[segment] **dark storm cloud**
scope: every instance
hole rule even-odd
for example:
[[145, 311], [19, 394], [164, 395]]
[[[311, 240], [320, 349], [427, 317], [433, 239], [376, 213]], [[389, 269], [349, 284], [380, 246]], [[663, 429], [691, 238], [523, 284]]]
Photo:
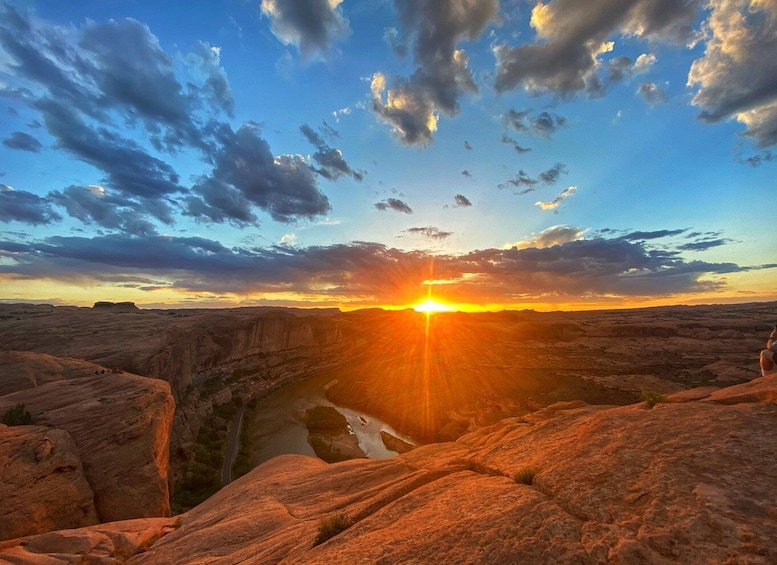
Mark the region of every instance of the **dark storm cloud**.
[[379, 202], [374, 205], [375, 208], [381, 211], [392, 210], [408, 214], [412, 214], [412, 209], [408, 204], [401, 200], [393, 198], [389, 198], [385, 200], [380, 202]]
[[411, 45], [416, 70], [409, 78], [397, 78], [383, 99], [388, 85], [385, 76], [379, 72], [372, 76], [372, 108], [380, 118], [391, 126], [402, 143], [424, 145], [432, 141], [436, 127], [438, 111], [448, 116], [455, 116], [460, 110], [459, 98], [464, 94], [478, 91], [470, 69], [466, 52], [456, 48], [462, 40], [475, 40], [497, 16], [498, 0], [395, 0], [394, 4], [401, 24], [401, 30], [395, 34], [395, 44]]
[[715, 122], [733, 117], [746, 126], [745, 135], [752, 138], [758, 147], [767, 147], [777, 144], [777, 57], [764, 55], [777, 53], [777, 5], [773, 2], [743, 2], [733, 3], [720, 0], [711, 0], [708, 5], [711, 9], [704, 30], [707, 36], [704, 56], [692, 63], [688, 78], [688, 84], [697, 90], [692, 102], [701, 108], [699, 117], [706, 122]]
[[429, 226], [430, 227], [415, 227], [404, 230], [408, 233], [416, 235], [420, 235], [428, 239], [435, 240], [441, 240], [447, 238], [453, 234], [452, 232], [443, 231], [438, 228]]
[[42, 145], [36, 138], [24, 132], [12, 132], [9, 137], [3, 140], [3, 144], [9, 148], [27, 151], [37, 153], [41, 151]]
[[214, 241], [196, 237], [137, 236], [112, 235], [92, 238], [54, 237], [38, 242], [21, 244], [0, 239], [0, 275], [22, 278], [43, 277], [56, 280], [83, 279], [124, 282], [147, 279], [185, 291], [234, 292], [311, 292], [335, 297], [358, 296], [368, 303], [401, 304], [414, 300], [425, 291], [429, 262], [434, 260], [436, 280], [445, 281], [446, 299], [465, 301], [477, 296], [483, 302], [546, 300], [550, 296], [563, 300], [569, 297], [651, 297], [720, 290], [726, 279], [715, 281], [715, 276], [771, 266], [742, 267], [735, 264], [686, 261], [675, 252], [646, 248], [643, 243], [619, 239], [561, 240], [553, 246], [479, 250], [454, 256], [403, 251], [375, 243], [362, 242], [307, 248], [279, 246], [262, 249], [228, 248]]
[[272, 31], [279, 40], [287, 45], [292, 44], [297, 47], [304, 58], [309, 58], [317, 53], [324, 54], [328, 51], [333, 43], [348, 36], [350, 32], [348, 19], [344, 16], [339, 6], [340, 2], [333, 2], [329, 0], [262, 0], [261, 7], [262, 13], [270, 19]]
[[109, 193], [103, 187], [95, 186], [70, 186], [60, 191], [53, 191], [48, 196], [49, 200], [53, 203], [64, 208], [70, 216], [78, 219], [87, 224], [93, 223], [109, 229], [119, 229], [134, 235], [152, 235], [156, 233], [156, 228], [146, 217], [147, 212], [142, 203], [123, 196]]
[[549, 140], [561, 128], [567, 126], [567, 119], [555, 113], [545, 111], [533, 116], [531, 110], [517, 111], [511, 108], [501, 118], [503, 125], [510, 128], [519, 133], [529, 133], [535, 136]]
[[506, 134], [503, 134], [499, 141], [502, 143], [507, 144], [512, 146], [516, 152], [521, 153], [525, 153], [531, 151], [531, 148], [524, 147], [520, 145], [517, 141]]
[[318, 149], [311, 158], [320, 166], [314, 169], [320, 175], [330, 180], [335, 180], [343, 176], [350, 176], [359, 182], [363, 181], [364, 173], [359, 171], [354, 171], [345, 160], [340, 150], [331, 147], [324, 139], [321, 135], [316, 132], [307, 124], [303, 124], [299, 129], [312, 145]]
[[497, 60], [496, 90], [502, 92], [522, 87], [535, 94], [548, 92], [564, 97], [583, 91], [591, 96], [602, 96], [608, 83], [623, 77], [627, 66], [623, 57], [602, 62], [601, 56], [614, 48], [607, 40], [616, 35], [630, 35], [645, 39], [669, 39], [681, 42], [689, 39], [692, 32], [691, 28], [701, 3], [697, 0], [635, 0], [628, 2], [617, 0], [590, 0], [584, 3], [573, 0], [552, 0], [544, 4], [536, 4], [532, 12], [532, 24], [536, 33], [536, 42], [517, 46], [499, 45], [493, 49]]
[[649, 106], [653, 107], [668, 103], [668, 96], [660, 87], [653, 82], [644, 82], [638, 88], [638, 93]]
[[16, 190], [4, 184], [0, 184], [0, 221], [5, 222], [17, 221], [37, 225], [48, 224], [62, 218], [51, 207], [49, 202], [35, 194], [21, 190]]
[[459, 207], [467, 207], [472, 206], [472, 202], [465, 196], [461, 194], [456, 194], [454, 197], [455, 205]]

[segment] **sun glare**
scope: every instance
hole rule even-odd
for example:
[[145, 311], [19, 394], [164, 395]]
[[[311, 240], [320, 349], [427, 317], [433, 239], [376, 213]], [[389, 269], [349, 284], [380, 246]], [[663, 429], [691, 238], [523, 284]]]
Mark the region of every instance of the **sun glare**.
[[415, 311], [424, 313], [429, 314], [439, 312], [448, 312], [455, 311], [454, 307], [444, 304], [435, 301], [430, 299], [428, 299], [421, 303], [420, 303], [413, 307]]

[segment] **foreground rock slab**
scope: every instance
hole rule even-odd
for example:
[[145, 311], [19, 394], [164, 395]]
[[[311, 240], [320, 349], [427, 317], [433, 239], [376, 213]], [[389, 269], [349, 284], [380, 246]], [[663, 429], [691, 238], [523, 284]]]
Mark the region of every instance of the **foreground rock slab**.
[[[204, 563], [232, 564], [429, 563], [721, 564], [772, 564], [777, 562], [777, 409], [777, 375], [715, 392], [703, 392], [686, 402], [662, 403], [651, 409], [645, 403], [617, 408], [564, 403], [523, 418], [508, 419], [450, 443], [426, 445], [390, 460], [354, 460], [330, 465], [309, 457], [288, 455], [268, 461], [180, 518], [180, 526], [125, 562], [135, 564]], [[43, 560], [43, 553], [30, 554], [38, 541], [37, 536], [0, 546], [0, 556], [17, 564], [62, 562]], [[344, 513], [354, 524], [319, 545], [313, 545], [323, 520]], [[124, 531], [123, 523], [115, 523], [116, 531]]]
[[80, 527], [99, 523], [93, 501], [94, 495], [84, 475], [83, 468], [75, 443], [69, 433], [63, 430], [34, 426], [8, 427], [0, 424], [0, 499], [2, 506], [0, 513], [0, 540], [55, 530]]
[[[169, 516], [168, 470], [170, 433], [175, 406], [169, 384], [163, 381], [128, 374], [107, 373], [93, 376], [53, 382], [0, 397], [0, 414], [21, 402], [31, 414], [34, 424], [66, 431], [75, 443], [77, 454], [83, 464], [84, 475], [94, 493], [94, 504], [100, 522], [144, 517]], [[0, 505], [0, 519], [6, 519], [3, 515], [4, 505]]]

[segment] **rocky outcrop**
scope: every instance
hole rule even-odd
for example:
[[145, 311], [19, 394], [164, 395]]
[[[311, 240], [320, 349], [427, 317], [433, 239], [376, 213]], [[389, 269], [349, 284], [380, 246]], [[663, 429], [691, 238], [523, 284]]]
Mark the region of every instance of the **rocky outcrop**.
[[76, 528], [98, 523], [97, 513], [93, 501], [94, 495], [83, 473], [83, 466], [75, 444], [69, 433], [64, 430], [33, 426], [22, 426], [8, 427], [0, 424], [0, 536], [2, 540], [54, 530]]
[[25, 351], [0, 351], [0, 396], [21, 390], [42, 385], [50, 382], [87, 376], [106, 371], [104, 367], [78, 359], [58, 357]]
[[[513, 418], [465, 436], [456, 442], [428, 445], [388, 460], [355, 460], [330, 465], [312, 458], [287, 454], [267, 462], [179, 518], [181, 526], [126, 562], [136, 564], [205, 563], [477, 563], [481, 564], [532, 563], [620, 564], [719, 563], [771, 564], [777, 561], [777, 468], [773, 465], [777, 444], [777, 375], [740, 386], [702, 394], [703, 399], [659, 404], [650, 410], [646, 403], [614, 408], [571, 402], [553, 406], [525, 418]], [[29, 553], [39, 541], [38, 537], [0, 547], [0, 559], [11, 555], [17, 564], [44, 562], [40, 553]], [[319, 545], [313, 544], [325, 519], [344, 513], [354, 524]]]
[[133, 302], [121, 302], [117, 303], [106, 301], [98, 301], [93, 305], [92, 309], [98, 309], [107, 310], [115, 312], [126, 312], [135, 311], [139, 310]]
[[90, 564], [113, 565], [124, 562], [131, 557], [145, 551], [163, 536], [176, 529], [178, 522], [175, 518], [150, 518], [117, 522], [73, 530], [59, 531], [0, 543], [0, 562], [18, 565], [51, 565]]
[[33, 417], [33, 424], [65, 430], [73, 439], [77, 453], [83, 463], [84, 474], [94, 494], [94, 503], [100, 522], [169, 515], [168, 484], [169, 441], [174, 409], [174, 404], [169, 385], [163, 381], [127, 374], [108, 373], [70, 380], [54, 382], [0, 397], [0, 413], [22, 402]]

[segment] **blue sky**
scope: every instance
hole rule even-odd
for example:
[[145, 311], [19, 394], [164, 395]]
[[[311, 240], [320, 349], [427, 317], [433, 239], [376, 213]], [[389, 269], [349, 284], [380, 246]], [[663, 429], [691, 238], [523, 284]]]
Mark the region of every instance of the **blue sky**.
[[682, 303], [774, 300], [777, 241], [773, 209], [777, 166], [777, 0], [743, 0], [552, 0], [545, 3], [487, 0], [392, 1], [278, 0], [191, 3], [112, 0], [108, 2], [5, 2], [0, 27], [0, 299], [88, 305], [97, 300], [129, 300], [148, 306], [206, 305], [408, 306], [431, 295], [470, 308], [593, 308]]

